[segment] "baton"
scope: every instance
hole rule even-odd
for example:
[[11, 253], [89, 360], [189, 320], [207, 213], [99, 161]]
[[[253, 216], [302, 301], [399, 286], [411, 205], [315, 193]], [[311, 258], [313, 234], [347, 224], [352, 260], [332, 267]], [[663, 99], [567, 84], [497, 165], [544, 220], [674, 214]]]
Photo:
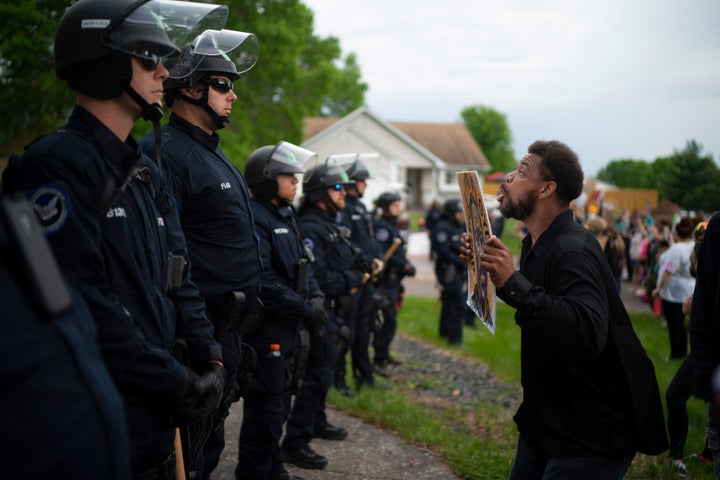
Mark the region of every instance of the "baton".
[[184, 460], [183, 456], [182, 445], [179, 428], [176, 428], [174, 444], [176, 457], [175, 463], [175, 480], [186, 480]]
[[386, 263], [395, 252], [402, 242], [402, 238], [396, 237], [385, 253], [383, 257], [383, 259]]

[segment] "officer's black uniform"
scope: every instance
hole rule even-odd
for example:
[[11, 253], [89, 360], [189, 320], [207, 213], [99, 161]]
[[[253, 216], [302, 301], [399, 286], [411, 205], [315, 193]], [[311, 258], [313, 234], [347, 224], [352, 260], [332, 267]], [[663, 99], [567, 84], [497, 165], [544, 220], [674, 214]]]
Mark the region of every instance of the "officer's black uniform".
[[[0, 431], [0, 460], [3, 478], [22, 479], [55, 478], [60, 474], [67, 478], [93, 480], [100, 478], [122, 480], [129, 478], [131, 470], [125, 418], [121, 399], [100, 356], [93, 319], [82, 298], [69, 288], [71, 303], [68, 307], [49, 312], [40, 307], [41, 289], [53, 289], [48, 295], [58, 295], [57, 289], [66, 286], [47, 284], [48, 269], [56, 265], [43, 265], [43, 278], [27, 279], [33, 272], [21, 261], [22, 251], [36, 258], [50, 254], [47, 246], [42, 253], [32, 247], [35, 242], [24, 242], [20, 245], [10, 240], [0, 212], [0, 306], [3, 318], [3, 333], [0, 342], [0, 409], [3, 421]], [[35, 232], [41, 240], [43, 233]]]
[[[284, 471], [279, 457], [279, 446], [283, 425], [290, 411], [291, 385], [299, 330], [302, 320], [313, 316], [313, 308], [305, 299], [323, 296], [310, 268], [293, 210], [291, 206], [277, 206], [256, 196], [251, 199], [257, 229], [261, 242], [261, 252], [264, 267], [262, 298], [265, 305], [265, 320], [259, 330], [246, 340], [257, 352], [257, 365], [251, 383], [250, 390], [244, 395], [243, 410], [243, 420], [239, 443], [238, 463], [235, 473], [236, 479], [257, 479], [272, 478]], [[301, 262], [306, 264], [304, 279], [298, 277]], [[272, 345], [277, 345], [278, 354], [273, 353]]]
[[[244, 315], [254, 308], [260, 289], [262, 266], [248, 190], [242, 175], [219, 149], [219, 135], [209, 134], [173, 113], [168, 123], [162, 127], [162, 156], [172, 187], [180, 221], [186, 237], [192, 265], [193, 278], [207, 304], [208, 317], [214, 322], [216, 331], [222, 328], [216, 315], [225, 294], [236, 290], [244, 293], [246, 300]], [[236, 330], [220, 339], [227, 376], [225, 392], [226, 398], [221, 407], [203, 427], [213, 432], [206, 442], [196, 467], [200, 478], [206, 478], [217, 465], [224, 443], [223, 423], [232, 399], [237, 399], [235, 378], [240, 358], [242, 338]], [[144, 149], [150, 156], [155, 155], [152, 133], [140, 140]]]
[[[406, 256], [406, 242], [402, 242], [385, 264], [384, 272], [376, 282], [376, 292], [383, 299], [382, 306], [384, 321], [380, 329], [376, 332], [373, 340], [374, 350], [374, 364], [382, 369], [392, 360], [390, 354], [390, 345], [397, 329], [397, 303], [401, 286], [402, 277], [415, 275], [415, 268]], [[386, 252], [396, 238], [402, 239], [396, 220], [385, 213], [374, 221], [375, 238], [381, 251]]]
[[[373, 370], [369, 355], [370, 331], [370, 317], [373, 306], [373, 299], [374, 287], [372, 281], [366, 281], [352, 297], [351, 304], [345, 321], [350, 328], [353, 376], [358, 386], [374, 384]], [[382, 254], [379, 249], [374, 237], [373, 226], [373, 218], [363, 203], [357, 198], [349, 194], [345, 198], [346, 205], [340, 216], [340, 223], [351, 230], [350, 240], [356, 251], [356, 255], [362, 256], [364, 264], [370, 266], [375, 258], [382, 258]], [[338, 361], [335, 374], [335, 386], [341, 386], [345, 384], [345, 352], [341, 351], [338, 354]]]
[[312, 252], [315, 258], [312, 267], [319, 285], [325, 296], [328, 315], [324, 336], [313, 335], [305, 373], [290, 416], [287, 423], [285, 438], [282, 445], [283, 450], [296, 451], [307, 449], [310, 441], [329, 426], [325, 413], [325, 399], [334, 375], [334, 367], [337, 355], [337, 338], [344, 323], [344, 317], [351, 289], [360, 284], [361, 274], [353, 268], [353, 251], [347, 242], [343, 239], [333, 214], [307, 201], [300, 207], [299, 214], [302, 227], [305, 234], [305, 244]]
[[466, 304], [466, 296], [467, 266], [459, 257], [460, 251], [460, 237], [466, 230], [466, 224], [457, 222], [454, 217], [455, 211], [462, 211], [460, 206], [455, 210], [449, 209], [446, 202], [445, 214], [432, 231], [432, 247], [435, 254], [435, 273], [441, 288], [441, 296], [442, 304], [439, 325], [439, 337], [447, 339], [450, 344], [461, 344], [463, 321], [469, 309]]
[[[135, 472], [164, 470], [170, 476], [175, 430], [169, 415], [172, 406], [185, 396], [190, 378], [187, 370], [170, 351], [177, 336], [186, 339], [196, 369], [203, 369], [212, 360], [221, 360], [221, 349], [212, 336], [212, 327], [204, 314], [204, 304], [189, 276], [189, 268], [180, 269], [179, 287], [169, 292], [170, 253], [185, 258], [186, 250], [176, 211], [170, 206], [169, 195], [154, 164], [142, 154], [130, 136], [124, 143], [84, 108], [76, 106], [66, 127], [50, 134], [30, 145], [18, 161], [11, 163], [2, 176], [6, 191], [26, 191], [43, 221], [44, 228], [62, 271], [87, 302], [96, 321], [99, 342], [105, 361], [125, 401], [133, 468]], [[139, 170], [122, 194], [110, 205], [99, 205], [108, 181], [124, 180], [133, 166]]]

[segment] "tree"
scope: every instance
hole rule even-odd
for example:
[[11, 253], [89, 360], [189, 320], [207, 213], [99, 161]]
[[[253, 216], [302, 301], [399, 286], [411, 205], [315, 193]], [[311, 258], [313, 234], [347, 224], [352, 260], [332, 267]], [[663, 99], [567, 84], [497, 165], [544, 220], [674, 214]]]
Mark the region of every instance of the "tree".
[[683, 150], [676, 150], [669, 160], [658, 159], [668, 167], [659, 177], [659, 195], [666, 198], [687, 210], [700, 210], [706, 212], [713, 212], [720, 209], [720, 190], [718, 186], [720, 182], [720, 172], [711, 154], [702, 154], [703, 147], [694, 140], [689, 140]]
[[512, 134], [506, 116], [493, 108], [481, 105], [465, 107], [461, 112], [461, 116], [465, 125], [487, 158], [494, 171], [505, 171], [513, 169], [516, 163], [514, 152], [512, 148]]
[[[236, 101], [230, 125], [223, 134], [223, 150], [241, 168], [250, 152], [261, 145], [278, 143], [281, 139], [299, 144], [302, 140], [303, 118], [307, 116], [342, 116], [363, 105], [367, 85], [362, 81], [355, 55], [351, 54], [343, 58], [339, 40], [334, 37], [321, 38], [313, 34], [313, 12], [299, 0], [226, 0], [221, 2], [229, 7], [230, 15], [225, 28], [256, 33], [260, 43], [260, 57], [256, 66], [235, 82]], [[51, 0], [19, 0], [0, 4], [0, 16], [4, 19], [0, 28], [0, 82], [0, 103], [7, 111], [0, 119], [0, 153], [15, 151], [33, 137], [61, 124], [73, 104], [74, 96], [55, 76], [51, 44], [58, 19], [69, 1]], [[139, 122], [133, 134], [142, 135], [151, 128], [147, 122]], [[28, 36], [27, 25], [33, 25]]]
[[618, 159], [611, 161], [598, 171], [597, 178], [622, 188], [637, 188], [658, 189], [658, 181], [654, 165], [643, 160], [625, 159]]
[[55, 75], [54, 60], [51, 46], [59, 18], [69, 4], [69, 0], [16, 0], [0, 4], [0, 59], [0, 104], [2, 108], [0, 121], [0, 154], [18, 150], [26, 143], [37, 135], [60, 125], [72, 104], [74, 96]]

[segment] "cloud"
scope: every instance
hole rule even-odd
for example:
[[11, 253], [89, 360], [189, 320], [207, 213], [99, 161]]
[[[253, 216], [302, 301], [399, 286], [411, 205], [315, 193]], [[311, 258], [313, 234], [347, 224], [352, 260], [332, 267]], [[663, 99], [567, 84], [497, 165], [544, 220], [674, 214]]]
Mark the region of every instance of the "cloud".
[[636, 158], [650, 160], [682, 148], [693, 137], [709, 151], [720, 154], [720, 138], [716, 133], [720, 110], [720, 1], [700, 0], [691, 3], [668, 0], [605, 1], [565, 0], [481, 0], [470, 3], [465, 0], [414, 0], [339, 2], [332, 0], [308, 0], [304, 2], [315, 12], [316, 33], [339, 37], [344, 53], [355, 52], [369, 89], [366, 100], [371, 109], [387, 120], [458, 122], [462, 108], [474, 104], [486, 104], [508, 115], [518, 156], [534, 138], [558, 138], [578, 150], [588, 173], [593, 174], [612, 158]]

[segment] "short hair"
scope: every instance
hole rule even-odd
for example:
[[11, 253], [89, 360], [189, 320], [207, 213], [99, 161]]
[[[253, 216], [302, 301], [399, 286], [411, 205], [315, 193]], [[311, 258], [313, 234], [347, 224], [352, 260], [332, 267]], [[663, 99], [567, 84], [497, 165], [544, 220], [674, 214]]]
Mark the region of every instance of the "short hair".
[[568, 204], [582, 194], [584, 175], [579, 159], [576, 153], [566, 145], [556, 140], [547, 141], [537, 140], [528, 147], [528, 153], [538, 155], [543, 160], [539, 166], [540, 173], [544, 180], [555, 181], [557, 187], [556, 192], [559, 199]]
[[599, 216], [597, 216], [592, 218], [586, 222], [585, 227], [592, 233], [597, 236], [603, 235], [607, 235], [607, 223], [605, 219]]
[[682, 239], [686, 239], [691, 238], [693, 234], [693, 230], [695, 226], [692, 218], [688, 217], [682, 217], [678, 223], [675, 227], [675, 230], [678, 237]]

